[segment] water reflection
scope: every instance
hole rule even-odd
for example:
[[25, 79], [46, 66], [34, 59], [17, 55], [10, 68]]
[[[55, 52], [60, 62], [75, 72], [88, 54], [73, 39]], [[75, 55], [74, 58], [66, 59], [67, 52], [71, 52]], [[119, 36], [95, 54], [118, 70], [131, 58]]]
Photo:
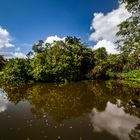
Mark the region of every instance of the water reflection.
[[[28, 85], [25, 87], [19, 89], [17, 88], [5, 88], [5, 92], [7, 93], [7, 99], [5, 100], [0, 96], [0, 107], [6, 108], [7, 101], [8, 103], [8, 107], [6, 111], [6, 116], [12, 116], [12, 118], [7, 120], [5, 116], [1, 116], [0, 112], [0, 121], [7, 125], [3, 127], [0, 126], [0, 131], [4, 132], [2, 136], [6, 139], [12, 138], [25, 139], [29, 137], [32, 139], [43, 139], [46, 137], [51, 140], [61, 138], [65, 140], [71, 139], [76, 140], [81, 138], [90, 140], [95, 139], [102, 140], [106, 139], [110, 140], [125, 139], [125, 140], [130, 139], [139, 139], [140, 135], [140, 108], [136, 104], [140, 98], [140, 89], [134, 88], [130, 88], [122, 85], [115, 82], [98, 82], [84, 81], [82, 82], [72, 83], [64, 85], [54, 84], [48, 84], [40, 83], [32, 85]], [[5, 135], [9, 132], [10, 124], [12, 124], [12, 130], [15, 130], [14, 133], [9, 133], [9, 137]], [[22, 135], [23, 137], [16, 135], [18, 129], [22, 130]], [[0, 95], [4, 95], [5, 95], [2, 91]], [[37, 131], [41, 133], [33, 134]], [[15, 123], [18, 122], [19, 126]], [[28, 125], [28, 129], [26, 125]]]
[[0, 113], [5, 111], [7, 108], [7, 102], [8, 104], [7, 98], [3, 90], [1, 88], [0, 91]]
[[103, 131], [107, 131], [113, 135], [114, 135], [120, 139], [121, 140], [129, 140], [129, 135], [128, 135], [134, 127], [136, 127], [140, 120], [136, 117], [134, 116], [130, 116], [130, 115], [125, 113], [123, 109], [124, 108], [118, 108], [118, 106], [113, 104], [109, 102], [108, 101], [105, 111], [101, 112], [99, 112], [95, 107], [92, 111], [90, 115], [91, 121], [95, 132], [99, 132], [99, 133]]
[[[60, 86], [62, 85], [54, 85], [56, 84], [50, 85], [51, 84], [46, 85], [42, 85], [38, 84], [28, 89], [27, 92], [29, 95], [33, 95], [28, 97], [28, 100], [32, 106], [32, 110], [31, 108], [32, 113], [36, 115], [38, 117], [44, 116], [46, 112], [50, 114], [53, 118], [53, 119], [59, 123], [63, 122], [63, 120], [69, 119], [81, 116], [89, 112], [92, 108], [94, 98], [93, 95], [92, 97], [93, 93], [89, 91], [87, 86], [83, 83], [71, 83], [73, 84], [66, 85]], [[85, 88], [80, 88], [83, 86]]]

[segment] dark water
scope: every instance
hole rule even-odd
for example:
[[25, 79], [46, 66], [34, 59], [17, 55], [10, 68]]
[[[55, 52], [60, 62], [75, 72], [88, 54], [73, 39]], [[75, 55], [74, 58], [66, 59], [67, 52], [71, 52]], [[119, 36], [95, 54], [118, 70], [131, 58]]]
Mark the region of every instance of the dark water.
[[0, 140], [41, 140], [45, 139], [52, 140], [119, 140], [140, 140], [140, 105], [139, 101], [140, 97], [140, 89], [134, 88], [129, 88], [124, 86], [120, 84], [108, 82], [96, 82], [84, 81], [86, 82], [71, 83], [66, 85], [48, 84], [38, 84], [27, 86], [23, 88], [19, 89], [12, 89], [4, 88], [6, 90], [0, 89]]

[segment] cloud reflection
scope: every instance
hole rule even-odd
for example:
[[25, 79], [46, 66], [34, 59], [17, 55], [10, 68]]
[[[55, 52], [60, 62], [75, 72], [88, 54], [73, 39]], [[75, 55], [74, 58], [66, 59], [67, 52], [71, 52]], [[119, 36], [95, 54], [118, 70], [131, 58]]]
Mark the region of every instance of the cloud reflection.
[[6, 96], [4, 92], [0, 89], [0, 113], [5, 111], [7, 109], [7, 105], [8, 101]]
[[92, 111], [90, 115], [91, 122], [93, 126], [94, 130], [94, 132], [101, 132], [106, 131], [111, 134], [115, 136], [121, 140], [129, 140], [129, 134], [134, 127], [138, 124], [140, 120], [139, 119], [135, 117], [125, 113], [123, 110], [123, 108], [118, 108], [117, 105], [114, 105], [109, 102], [108, 102], [107, 106], [104, 112], [100, 112], [96, 109], [94, 108]]

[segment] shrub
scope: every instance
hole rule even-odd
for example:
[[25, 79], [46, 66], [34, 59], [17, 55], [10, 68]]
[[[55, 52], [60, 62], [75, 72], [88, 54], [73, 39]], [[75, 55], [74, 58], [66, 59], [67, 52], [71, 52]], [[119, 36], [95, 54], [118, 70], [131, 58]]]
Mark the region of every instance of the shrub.
[[130, 70], [132, 71], [128, 71], [128, 72], [123, 74], [123, 76], [125, 79], [132, 80], [140, 80], [140, 70]]
[[2, 76], [1, 80], [6, 84], [15, 85], [22, 85], [22, 84], [27, 82], [31, 76], [30, 73], [31, 68], [30, 67], [30, 61], [26, 59], [11, 59], [4, 68], [3, 72], [1, 78]]

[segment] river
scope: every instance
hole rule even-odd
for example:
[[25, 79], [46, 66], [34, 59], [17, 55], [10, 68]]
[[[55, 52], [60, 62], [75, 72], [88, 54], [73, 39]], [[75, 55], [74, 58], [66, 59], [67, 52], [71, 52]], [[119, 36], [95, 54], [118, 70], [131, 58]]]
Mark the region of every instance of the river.
[[65, 84], [54, 84], [38, 83], [20, 88], [0, 88], [0, 140], [65, 140], [140, 140], [140, 103], [139, 105], [140, 97], [140, 89], [136, 88], [131, 88], [116, 82], [86, 81], [73, 83]]

